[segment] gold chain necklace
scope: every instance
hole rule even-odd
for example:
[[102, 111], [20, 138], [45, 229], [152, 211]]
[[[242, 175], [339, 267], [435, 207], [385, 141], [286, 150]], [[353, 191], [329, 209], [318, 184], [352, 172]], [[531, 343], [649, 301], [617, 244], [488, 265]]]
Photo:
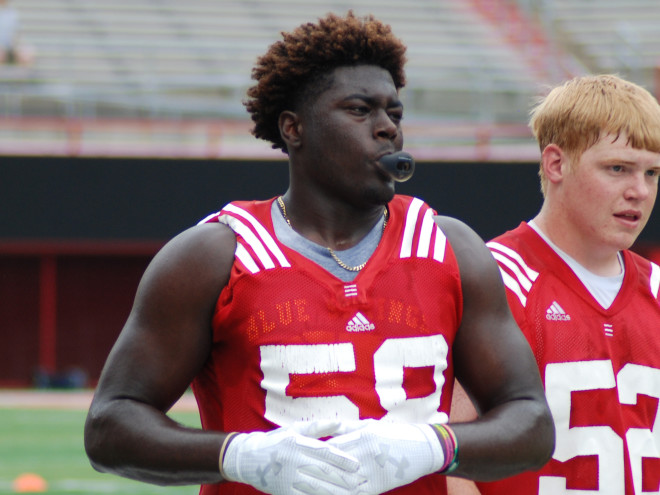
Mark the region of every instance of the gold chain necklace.
[[[355, 266], [350, 266], [345, 263], [337, 256], [332, 248], [326, 247], [334, 261], [342, 268], [348, 271], [355, 272], [362, 270], [366, 265], [367, 261]], [[285, 205], [281, 195], [277, 199], [278, 204], [281, 211], [284, 219], [288, 225], [292, 228], [292, 226], [287, 214]], [[384, 212], [383, 233], [388, 221], [388, 212], [387, 208], [384, 208]]]

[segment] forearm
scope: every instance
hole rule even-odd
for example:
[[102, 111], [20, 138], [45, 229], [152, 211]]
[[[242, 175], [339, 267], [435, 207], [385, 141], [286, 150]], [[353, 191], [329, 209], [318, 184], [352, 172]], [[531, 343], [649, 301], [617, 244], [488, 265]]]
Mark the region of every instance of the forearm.
[[521, 399], [509, 402], [490, 411], [477, 420], [465, 423], [454, 423], [450, 424], [457, 438], [459, 447], [458, 455], [459, 461], [458, 467], [451, 475], [482, 481], [491, 481], [511, 476], [527, 470], [538, 469], [550, 459], [554, 448], [554, 424], [544, 401], [531, 399]]
[[96, 404], [91, 407], [85, 426], [85, 447], [92, 466], [99, 471], [112, 473], [140, 481], [161, 485], [176, 485], [214, 483], [222, 481], [219, 471], [219, 451], [225, 435], [219, 432], [210, 432], [181, 426], [156, 408], [131, 400], [126, 399], [110, 401], [101, 406]]

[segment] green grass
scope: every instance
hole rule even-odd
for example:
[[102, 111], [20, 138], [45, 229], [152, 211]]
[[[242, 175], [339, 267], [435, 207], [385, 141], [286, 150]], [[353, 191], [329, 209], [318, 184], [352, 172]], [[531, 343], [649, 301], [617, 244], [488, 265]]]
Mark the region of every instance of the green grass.
[[[47, 493], [53, 495], [129, 494], [134, 495], [150, 494], [159, 495], [196, 495], [200, 486], [170, 487], [161, 487], [137, 482], [112, 475], [98, 473], [90, 465], [85, 454], [83, 444], [83, 427], [86, 411], [74, 410], [28, 409], [0, 408], [0, 493], [14, 493], [13, 482], [21, 473], [36, 473], [46, 480], [48, 487]], [[170, 415], [181, 423], [191, 426], [199, 426], [199, 419], [197, 413], [189, 412], [175, 412]]]

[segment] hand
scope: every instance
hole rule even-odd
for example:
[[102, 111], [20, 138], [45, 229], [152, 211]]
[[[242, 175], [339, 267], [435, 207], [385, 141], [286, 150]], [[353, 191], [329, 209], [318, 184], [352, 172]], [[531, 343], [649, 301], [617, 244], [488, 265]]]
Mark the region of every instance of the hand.
[[432, 426], [424, 424], [395, 423], [373, 420], [344, 422], [337, 432], [337, 436], [326, 441], [347, 453], [354, 455], [360, 462], [359, 473], [366, 478], [367, 482], [360, 486], [358, 493], [379, 494], [410, 483], [426, 475], [439, 471], [444, 465], [445, 457], [438, 437]]
[[234, 436], [227, 446], [222, 465], [223, 474], [227, 480], [246, 483], [263, 492], [275, 495], [286, 495], [302, 493], [309, 495], [328, 495], [357, 493], [356, 488], [367, 480], [358, 471], [359, 463], [357, 459], [318, 439], [335, 433], [341, 423], [329, 421], [297, 423], [291, 426], [279, 428], [269, 432], [253, 432]]

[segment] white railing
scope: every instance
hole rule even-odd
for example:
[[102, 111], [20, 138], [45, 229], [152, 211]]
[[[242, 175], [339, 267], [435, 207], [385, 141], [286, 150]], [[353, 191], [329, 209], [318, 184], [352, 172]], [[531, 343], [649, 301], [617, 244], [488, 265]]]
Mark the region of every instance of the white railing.
[[[246, 120], [177, 120], [62, 118], [0, 117], [0, 162], [5, 155], [131, 157], [222, 159], [286, 159], [285, 155], [278, 150], [273, 150], [268, 143], [254, 138], [250, 133], [251, 123]], [[411, 121], [404, 124], [405, 148], [419, 160], [434, 161], [480, 161], [529, 162], [538, 160], [539, 152], [526, 126], [522, 124], [476, 124], [472, 123]]]

